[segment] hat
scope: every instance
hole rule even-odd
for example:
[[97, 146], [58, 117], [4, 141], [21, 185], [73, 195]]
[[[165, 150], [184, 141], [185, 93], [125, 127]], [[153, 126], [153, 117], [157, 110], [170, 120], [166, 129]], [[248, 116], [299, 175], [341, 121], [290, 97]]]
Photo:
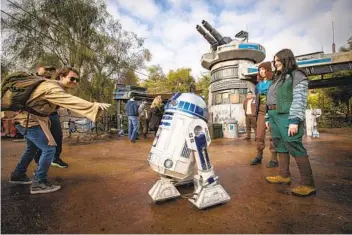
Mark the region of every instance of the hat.
[[265, 69], [267, 70], [265, 71], [270, 71], [271, 72], [272, 71], [272, 67], [271, 62], [268, 61], [266, 62], [261, 63], [258, 67], [258, 72], [260, 68], [263, 67]]

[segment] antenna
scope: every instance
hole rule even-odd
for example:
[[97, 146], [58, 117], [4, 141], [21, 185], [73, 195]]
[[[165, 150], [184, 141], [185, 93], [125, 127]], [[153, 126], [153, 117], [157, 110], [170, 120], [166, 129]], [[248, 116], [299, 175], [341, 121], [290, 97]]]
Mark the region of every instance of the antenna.
[[335, 53], [336, 52], [335, 48], [334, 35], [334, 21], [332, 21], [332, 26], [333, 40], [332, 49], [332, 53]]
[[247, 37], [247, 41], [248, 43], [249, 33], [248, 28], [248, 24], [246, 24]]

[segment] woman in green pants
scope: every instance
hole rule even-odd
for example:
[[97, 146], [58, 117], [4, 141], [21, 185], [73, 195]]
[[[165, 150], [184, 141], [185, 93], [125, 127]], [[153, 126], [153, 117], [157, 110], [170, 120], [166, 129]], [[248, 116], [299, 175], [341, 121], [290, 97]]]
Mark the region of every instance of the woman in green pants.
[[299, 186], [292, 189], [292, 194], [300, 196], [308, 196], [316, 191], [310, 163], [307, 152], [302, 143], [302, 137], [304, 133], [303, 127], [307, 102], [308, 86], [308, 80], [304, 72], [298, 68], [292, 51], [288, 49], [283, 49], [276, 54], [274, 58], [275, 73], [273, 81], [267, 93], [267, 106], [272, 139], [276, 150], [279, 156], [279, 175], [265, 178], [269, 183], [287, 184], [291, 184], [291, 177], [289, 167], [290, 159], [290, 155], [295, 159], [301, 176], [301, 181]]

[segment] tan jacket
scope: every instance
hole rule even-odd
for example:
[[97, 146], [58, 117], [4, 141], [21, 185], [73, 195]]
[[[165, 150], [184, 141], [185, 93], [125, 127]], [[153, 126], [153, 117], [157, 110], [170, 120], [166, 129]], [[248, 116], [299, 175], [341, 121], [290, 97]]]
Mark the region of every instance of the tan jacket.
[[[256, 99], [254, 97], [252, 98], [251, 109], [252, 115], [256, 115]], [[248, 99], [246, 99], [243, 104], [243, 108], [246, 116], [247, 116], [247, 105]]]
[[[77, 113], [85, 116], [91, 120], [95, 122], [100, 112], [99, 104], [95, 102], [93, 103], [72, 95], [68, 93], [59, 85], [58, 81], [50, 80], [46, 80], [39, 85], [33, 92], [30, 97], [27, 103], [29, 107], [40, 113], [49, 115], [50, 114], [58, 109], [58, 106], [71, 110]], [[50, 131], [50, 121], [49, 117], [41, 117], [33, 114], [29, 114], [28, 127], [31, 127], [40, 125], [49, 141], [49, 145], [57, 145]], [[26, 128], [27, 118], [27, 112], [22, 110], [15, 118], [15, 123], [17, 123]]]

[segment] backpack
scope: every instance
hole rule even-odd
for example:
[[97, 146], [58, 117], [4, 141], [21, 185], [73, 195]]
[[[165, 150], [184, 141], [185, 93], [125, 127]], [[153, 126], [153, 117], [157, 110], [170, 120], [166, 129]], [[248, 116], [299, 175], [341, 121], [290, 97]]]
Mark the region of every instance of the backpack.
[[36, 89], [38, 85], [45, 81], [46, 79], [40, 77], [35, 75], [30, 74], [23, 72], [16, 72], [6, 76], [1, 85], [1, 111], [21, 111], [23, 110], [36, 115], [41, 116], [49, 116], [37, 112], [31, 108], [27, 106], [27, 102], [32, 92]]

